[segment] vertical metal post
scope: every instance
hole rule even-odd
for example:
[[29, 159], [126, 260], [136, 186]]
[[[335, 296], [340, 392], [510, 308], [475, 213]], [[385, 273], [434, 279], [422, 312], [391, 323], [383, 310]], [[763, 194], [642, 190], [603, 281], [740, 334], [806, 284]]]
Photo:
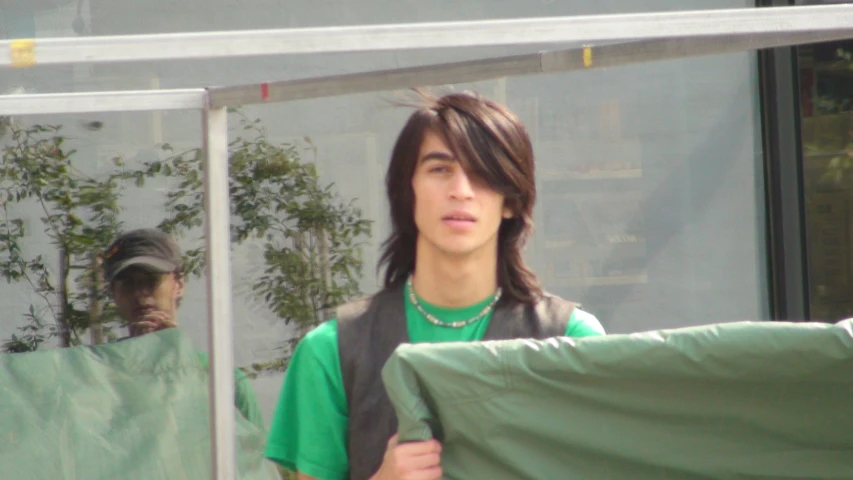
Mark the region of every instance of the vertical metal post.
[[226, 108], [210, 108], [207, 96], [203, 112], [205, 225], [207, 274], [208, 333], [210, 360], [210, 407], [212, 480], [234, 480], [236, 476], [235, 426], [233, 352], [230, 249], [230, 212], [227, 114]]
[[[804, 186], [803, 182], [797, 85], [796, 49], [792, 47], [759, 50], [759, 59], [764, 136], [765, 164], [768, 213], [768, 233], [771, 304], [771, 317], [776, 320], [797, 321], [809, 319], [809, 307], [806, 246]], [[789, 4], [788, 0], [760, 0], [758, 6], [783, 6]]]

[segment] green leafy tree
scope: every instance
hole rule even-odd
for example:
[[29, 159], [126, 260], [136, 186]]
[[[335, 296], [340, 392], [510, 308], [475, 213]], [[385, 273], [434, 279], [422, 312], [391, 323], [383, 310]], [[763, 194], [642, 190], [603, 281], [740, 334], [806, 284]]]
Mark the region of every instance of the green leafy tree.
[[[82, 343], [85, 331], [89, 330], [91, 343], [101, 343], [112, 334], [111, 328], [120, 320], [113, 309], [108, 307], [99, 273], [97, 255], [121, 229], [118, 201], [124, 184], [124, 175], [120, 172], [98, 179], [88, 176], [72, 163], [76, 151], [65, 148], [67, 138], [60, 134], [60, 127], [36, 125], [25, 129], [11, 128], [11, 142], [3, 148], [0, 166], [0, 201], [3, 213], [0, 223], [0, 274], [9, 282], [26, 282], [39, 299], [38, 303], [29, 306], [25, 325], [1, 346], [5, 352], [22, 352], [35, 350], [42, 344], [55, 336], [62, 348]], [[33, 238], [32, 234], [43, 235], [53, 248], [52, 255], [27, 253], [25, 247]], [[19, 216], [21, 208], [36, 209], [41, 228], [27, 226], [33, 222]], [[51, 275], [51, 258], [57, 258], [58, 275]]]
[[[249, 373], [271, 369], [284, 369], [291, 349], [311, 327], [330, 318], [332, 307], [360, 294], [358, 283], [362, 270], [362, 245], [370, 230], [370, 223], [352, 201], [343, 200], [335, 191], [333, 184], [322, 185], [314, 163], [301, 161], [301, 150], [294, 144], [273, 145], [258, 120], [252, 121], [239, 114], [242, 135], [229, 144], [230, 188], [232, 212], [231, 236], [233, 246], [249, 241], [262, 241], [264, 269], [252, 282], [251, 290], [278, 318], [295, 328], [295, 334], [282, 346], [284, 354], [274, 361], [253, 365]], [[167, 194], [166, 209], [168, 216], [160, 225], [162, 229], [181, 235], [203, 224], [202, 164], [200, 151], [194, 150], [173, 155], [165, 160], [147, 162], [140, 174], [145, 178], [160, 175], [173, 179], [178, 187]], [[203, 264], [203, 249], [197, 248], [188, 251], [192, 273], [198, 275]], [[304, 151], [317, 153], [310, 140], [306, 137]], [[171, 145], [163, 145], [163, 151], [172, 152]]]

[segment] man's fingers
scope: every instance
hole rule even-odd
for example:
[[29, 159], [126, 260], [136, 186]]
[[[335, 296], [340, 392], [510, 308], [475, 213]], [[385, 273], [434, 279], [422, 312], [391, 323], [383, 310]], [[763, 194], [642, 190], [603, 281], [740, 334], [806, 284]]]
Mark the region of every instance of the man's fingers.
[[159, 312], [152, 312], [141, 317], [133, 323], [134, 329], [139, 333], [150, 333], [161, 330], [176, 327], [174, 320], [166, 313], [157, 311]]
[[[441, 458], [440, 457], [441, 447], [440, 443], [434, 440], [405, 443], [398, 445], [391, 450], [391, 456], [398, 472], [407, 474], [406, 478], [422, 478], [427, 479], [436, 478], [440, 478], [441, 474], [440, 467]], [[434, 468], [438, 468], [438, 476], [434, 476]], [[427, 472], [426, 476], [420, 477], [424, 472]], [[411, 476], [416, 473], [419, 476]]]
[[427, 441], [415, 442], [408, 442], [397, 445], [396, 448], [401, 454], [409, 456], [434, 454], [438, 454], [442, 451], [441, 444], [437, 441], [433, 439]]
[[143, 317], [143, 318], [147, 318], [159, 321], [165, 321], [169, 319], [169, 315], [164, 312], [158, 311], [152, 311], [154, 312], [146, 313]]
[[147, 330], [156, 328], [157, 324], [156, 322], [142, 320], [140, 321], [134, 322], [134, 326], [138, 329], [143, 330]]
[[153, 328], [159, 329], [175, 327], [176, 325], [173, 319], [166, 313], [157, 311], [144, 315], [139, 323], [149, 323], [155, 326]]
[[386, 475], [391, 474], [392, 478], [404, 478], [408, 480], [427, 480], [440, 479], [442, 474], [440, 463], [441, 444], [434, 439], [425, 441], [400, 443], [396, 433], [388, 441], [388, 447], [383, 464], [380, 471], [384, 471]]
[[409, 472], [431, 469], [429, 468], [440, 467], [440, 455], [437, 453], [429, 453], [403, 457], [404, 456], [397, 456], [396, 463], [400, 471]]
[[438, 466], [425, 469], [414, 472], [408, 474], [406, 478], [409, 480], [440, 480], [442, 477], [442, 469]]

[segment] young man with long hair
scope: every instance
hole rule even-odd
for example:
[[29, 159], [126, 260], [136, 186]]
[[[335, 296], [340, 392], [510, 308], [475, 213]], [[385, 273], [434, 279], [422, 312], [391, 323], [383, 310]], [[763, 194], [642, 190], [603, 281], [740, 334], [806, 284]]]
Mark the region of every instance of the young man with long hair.
[[334, 480], [439, 479], [441, 444], [436, 441], [396, 443], [396, 416], [381, 383], [380, 370], [395, 348], [402, 343], [603, 335], [599, 321], [572, 303], [543, 292], [534, 273], [524, 263], [522, 249], [532, 229], [532, 213], [536, 195], [533, 150], [527, 131], [516, 116], [503, 106], [471, 94], [454, 94], [426, 99], [409, 118], [395, 144], [385, 180], [393, 230], [383, 246], [384, 288], [374, 295], [339, 307], [336, 318], [317, 327], [301, 341], [291, 358], [271, 428], [265, 456], [307, 479]]

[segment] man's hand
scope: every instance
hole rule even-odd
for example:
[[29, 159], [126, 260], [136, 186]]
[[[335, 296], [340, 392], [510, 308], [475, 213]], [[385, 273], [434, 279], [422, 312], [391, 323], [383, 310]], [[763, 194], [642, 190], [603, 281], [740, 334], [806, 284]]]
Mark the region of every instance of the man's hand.
[[141, 335], [169, 328], [176, 328], [176, 321], [171, 316], [164, 312], [158, 310], [154, 310], [146, 314], [133, 323], [134, 335]]
[[442, 470], [440, 464], [441, 445], [437, 440], [398, 444], [396, 433], [388, 442], [386, 452], [381, 467], [371, 480], [441, 480]]

